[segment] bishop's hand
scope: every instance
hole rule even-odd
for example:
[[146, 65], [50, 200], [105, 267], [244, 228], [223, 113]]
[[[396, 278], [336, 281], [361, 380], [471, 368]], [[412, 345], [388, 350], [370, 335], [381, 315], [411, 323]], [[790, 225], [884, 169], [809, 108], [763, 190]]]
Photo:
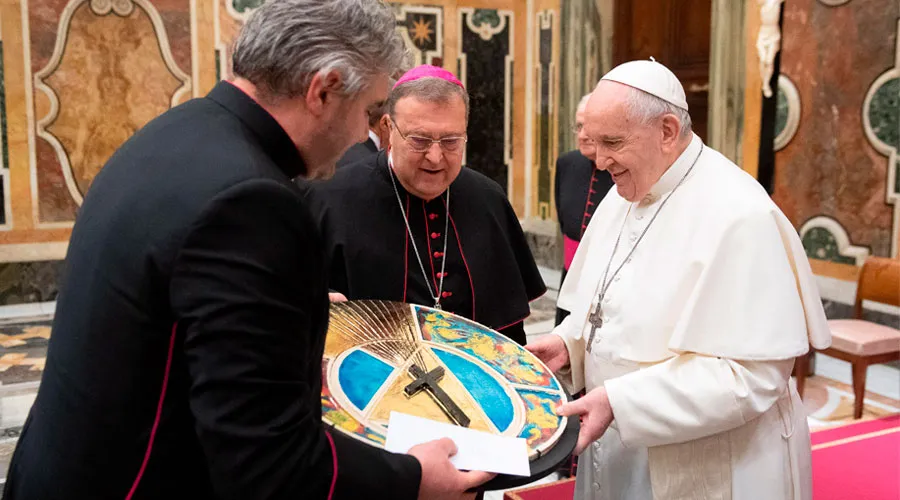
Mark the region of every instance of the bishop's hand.
[[582, 397], [572, 402], [563, 404], [557, 409], [557, 414], [565, 417], [581, 416], [581, 428], [574, 453], [580, 455], [588, 445], [602, 436], [610, 425], [614, 418], [611, 406], [605, 388], [601, 386], [592, 390]]
[[562, 338], [557, 335], [550, 334], [543, 336], [537, 340], [526, 345], [525, 348], [536, 356], [553, 372], [557, 372], [565, 366], [569, 361], [568, 351]]
[[469, 490], [484, 483], [493, 478], [495, 474], [477, 471], [461, 472], [450, 462], [450, 458], [457, 453], [457, 447], [448, 437], [414, 446], [408, 453], [419, 460], [421, 467], [421, 479], [418, 499], [423, 500], [443, 500], [475, 498], [475, 493], [465, 493]]

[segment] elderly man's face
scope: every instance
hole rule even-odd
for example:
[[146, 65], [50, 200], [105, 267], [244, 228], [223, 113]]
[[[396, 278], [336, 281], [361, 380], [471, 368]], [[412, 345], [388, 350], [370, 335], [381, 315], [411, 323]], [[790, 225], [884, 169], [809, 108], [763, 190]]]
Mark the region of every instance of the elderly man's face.
[[594, 159], [596, 152], [595, 146], [592, 140], [588, 136], [584, 128], [585, 116], [585, 109], [581, 108], [576, 113], [576, 118], [575, 129], [577, 133], [578, 148], [582, 155], [588, 158]]
[[[394, 171], [404, 188], [412, 194], [425, 200], [431, 200], [441, 195], [460, 173], [465, 149], [466, 123], [466, 109], [462, 97], [454, 96], [446, 103], [436, 103], [422, 100], [414, 96], [409, 96], [398, 101], [395, 106], [393, 128], [390, 140]], [[424, 139], [443, 140], [443, 144], [429, 143]]]
[[646, 196], [668, 167], [664, 146], [664, 132], [661, 126], [654, 123], [646, 125], [635, 119], [628, 110], [627, 101], [630, 89], [623, 85], [609, 81], [601, 81], [587, 105], [585, 129], [586, 133], [595, 143], [597, 168], [609, 171], [615, 183], [619, 195], [629, 201], [634, 202]]

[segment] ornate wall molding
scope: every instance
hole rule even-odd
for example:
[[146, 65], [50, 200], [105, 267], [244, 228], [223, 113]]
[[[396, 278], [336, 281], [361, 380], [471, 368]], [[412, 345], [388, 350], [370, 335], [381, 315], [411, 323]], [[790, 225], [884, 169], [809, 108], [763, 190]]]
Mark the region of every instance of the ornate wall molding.
[[845, 228], [835, 219], [825, 216], [816, 216], [804, 223], [799, 232], [801, 240], [808, 257], [815, 259], [824, 260], [839, 263], [861, 266], [870, 254], [869, 248], [853, 245]]
[[438, 7], [402, 4], [393, 4], [397, 25], [397, 30], [412, 55], [412, 65], [431, 64], [437, 66], [443, 66], [444, 34], [444, 23], [443, 8]]
[[558, 154], [558, 126], [559, 118], [556, 112], [558, 84], [557, 71], [558, 67], [555, 55], [558, 50], [558, 33], [557, 12], [553, 10], [544, 10], [535, 13], [534, 36], [535, 51], [534, 68], [535, 91], [534, 96], [534, 141], [533, 145], [535, 153], [532, 180], [536, 182], [532, 188], [535, 193], [534, 215], [540, 219], [547, 220], [552, 218], [554, 201], [553, 182], [555, 175], [555, 161]]
[[[80, 205], [83, 201], [84, 188], [79, 186], [75, 178], [69, 153], [58, 136], [49, 130], [60, 115], [61, 104], [57, 89], [53, 88], [49, 82], [51, 78], [60, 68], [68, 42], [72, 20], [79, 8], [88, 2], [91, 12], [95, 15], [101, 17], [113, 14], [120, 17], [127, 18], [133, 14], [135, 5], [144, 11], [151, 23], [162, 59], [171, 76], [182, 84], [172, 93], [168, 104], [172, 107], [191, 94], [192, 79], [178, 67], [174, 60], [165, 27], [159, 13], [148, 0], [72, 0], [65, 7], [60, 18], [53, 54], [48, 64], [34, 75], [33, 80], [34, 88], [43, 92], [49, 100], [50, 111], [36, 123], [37, 135], [48, 142], [54, 149], [60, 163], [68, 190], [75, 202]], [[78, 140], [88, 140], [85, 136]]]
[[231, 18], [242, 23], [246, 21], [252, 13], [255, 10], [263, 4], [266, 0], [224, 0], [226, 9], [226, 11]]
[[[499, 155], [487, 150], [500, 141], [493, 140], [488, 143], [482, 143], [478, 152], [481, 161], [470, 165], [502, 185], [508, 194], [513, 192], [513, 137], [512, 128], [513, 106], [513, 71], [514, 63], [515, 19], [513, 11], [469, 8], [459, 8], [458, 13], [458, 25], [460, 30], [457, 40], [459, 78], [469, 91], [473, 104], [473, 109], [470, 115], [470, 127], [481, 129], [487, 134], [496, 135], [495, 125], [486, 127], [480, 120], [495, 120], [496, 116], [480, 116], [476, 106], [496, 107], [499, 100], [503, 109], [494, 109], [491, 113], [498, 112], [502, 119], [502, 150]], [[482, 58], [478, 63], [479, 75], [470, 75], [470, 53], [474, 49], [480, 49], [481, 53], [474, 56]], [[465, 153], [464, 164], [468, 165], [470, 152], [475, 154], [480, 142], [481, 136], [470, 139], [470, 146]], [[502, 88], [496, 88], [497, 76], [495, 72], [499, 67], [503, 67]], [[497, 91], [502, 92], [502, 102], [498, 98]], [[502, 161], [502, 169], [494, 163]], [[466, 32], [479, 36], [474, 38]]]
[[885, 192], [885, 202], [893, 206], [893, 217], [891, 251], [891, 257], [900, 257], [900, 205], [900, 157], [897, 152], [900, 147], [900, 21], [897, 21], [897, 42], [894, 66], [879, 76], [869, 88], [864, 100], [862, 110], [863, 126], [866, 137], [876, 150], [887, 157], [887, 176]]
[[489, 9], [459, 8], [461, 19], [464, 11], [470, 14], [465, 19], [466, 26], [473, 32], [479, 34], [483, 41], [489, 41], [496, 35], [503, 32], [512, 16], [512, 11], [500, 11]]
[[797, 88], [787, 75], [781, 74], [778, 80], [776, 123], [774, 146], [775, 152], [783, 149], [793, 138], [799, 127], [801, 112], [801, 105], [800, 96]]

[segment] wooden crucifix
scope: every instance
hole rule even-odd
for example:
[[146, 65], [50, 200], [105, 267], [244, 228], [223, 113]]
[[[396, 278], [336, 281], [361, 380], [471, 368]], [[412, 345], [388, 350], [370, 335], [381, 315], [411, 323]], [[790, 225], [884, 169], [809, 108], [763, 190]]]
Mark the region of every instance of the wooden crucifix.
[[408, 385], [404, 388], [405, 394], [410, 397], [424, 390], [426, 391], [448, 417], [457, 425], [464, 427], [469, 427], [470, 420], [463, 411], [437, 383], [444, 377], [444, 369], [439, 366], [427, 373], [420, 367], [413, 362], [408, 369], [409, 373], [413, 378], [413, 382]]

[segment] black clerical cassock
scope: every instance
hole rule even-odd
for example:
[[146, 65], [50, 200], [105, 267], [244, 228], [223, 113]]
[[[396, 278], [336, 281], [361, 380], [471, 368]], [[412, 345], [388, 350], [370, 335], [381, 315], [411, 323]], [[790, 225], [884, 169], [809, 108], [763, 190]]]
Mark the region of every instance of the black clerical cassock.
[[411, 456], [388, 453], [325, 427], [321, 419], [321, 367], [328, 317], [325, 258], [317, 228], [291, 178], [306, 172], [303, 160], [280, 123], [242, 91], [222, 81], [208, 95], [168, 111], [135, 134], [109, 161], [91, 186], [73, 229], [42, 384], [12, 459], [3, 497], [9, 500], [58, 499], [312, 499], [415, 498], [421, 478], [420, 463]]
[[382, 152], [371, 159], [341, 168], [332, 180], [310, 186], [321, 226], [326, 237], [330, 263], [329, 286], [352, 300], [371, 299], [402, 301], [433, 307], [439, 298], [441, 308], [493, 328], [522, 344], [526, 342], [523, 321], [530, 313], [529, 301], [540, 297], [546, 290], [517, 218], [501, 187], [481, 174], [465, 167], [443, 196], [426, 201], [408, 193], [392, 174], [386, 153]]

